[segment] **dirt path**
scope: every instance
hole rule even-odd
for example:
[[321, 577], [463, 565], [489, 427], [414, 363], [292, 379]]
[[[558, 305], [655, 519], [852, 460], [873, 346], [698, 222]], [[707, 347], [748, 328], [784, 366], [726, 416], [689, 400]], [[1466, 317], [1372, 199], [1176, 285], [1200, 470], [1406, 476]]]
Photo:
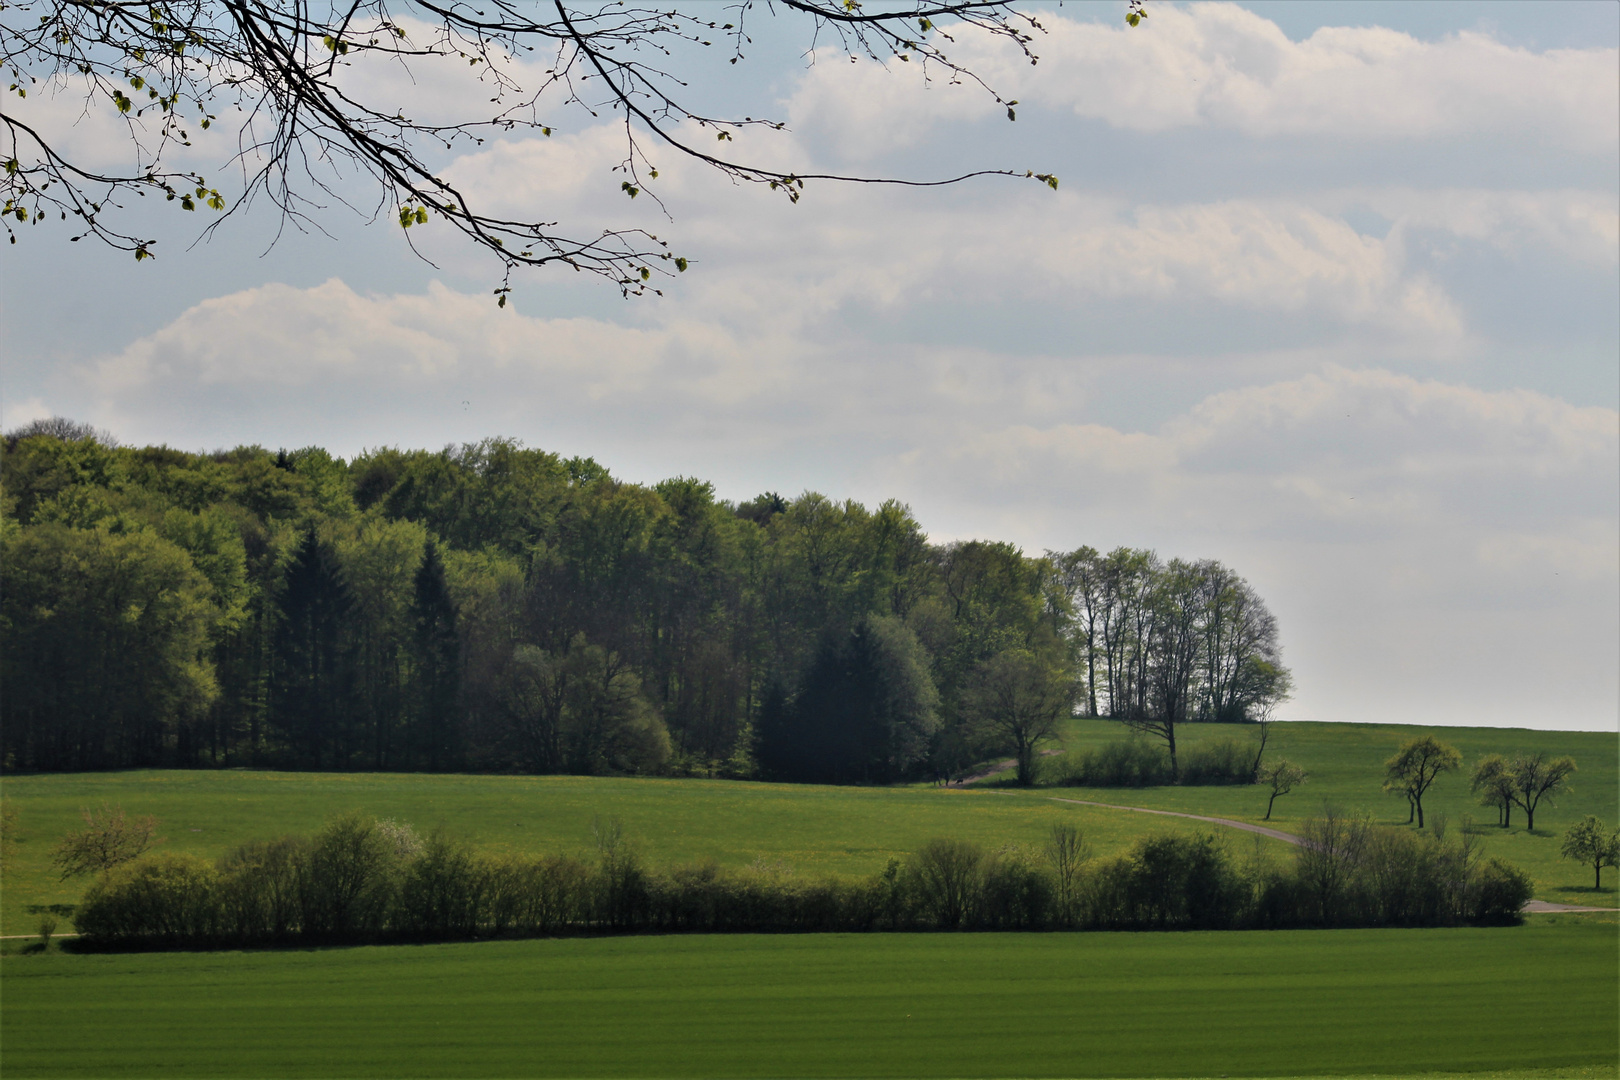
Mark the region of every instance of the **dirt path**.
[[[1016, 767], [1016, 759], [1009, 758], [995, 764], [980, 772], [946, 783], [946, 787], [960, 787], [981, 781], [1011, 770]], [[1041, 756], [1050, 756], [1063, 753], [1062, 749], [1048, 749], [1041, 752]]]
[[1262, 835], [1294, 845], [1300, 845], [1304, 842], [1299, 836], [1268, 827], [1230, 819], [1179, 812], [1127, 806], [1094, 801], [1049, 797], [1049, 801], [1110, 808], [1149, 814], [1178, 817], [1208, 822]]
[[1533, 899], [1525, 904], [1522, 910], [1528, 913], [1554, 913], [1567, 912], [1572, 913], [1616, 911], [1620, 911], [1620, 908], [1608, 907], [1597, 907], [1559, 903]]
[[[1284, 831], [1233, 819], [1085, 800], [1046, 796], [1048, 801], [1105, 808], [1164, 816], [1170, 816], [1207, 822], [1257, 834], [1298, 846], [1304, 843], [1301, 837]], [[1620, 911], [1620, 908], [1584, 906], [1532, 899], [1525, 904], [1522, 910], [1527, 913], [1571, 913]], [[964, 779], [963, 784], [1002, 772], [1013, 767], [1015, 762], [1008, 760], [977, 776]]]

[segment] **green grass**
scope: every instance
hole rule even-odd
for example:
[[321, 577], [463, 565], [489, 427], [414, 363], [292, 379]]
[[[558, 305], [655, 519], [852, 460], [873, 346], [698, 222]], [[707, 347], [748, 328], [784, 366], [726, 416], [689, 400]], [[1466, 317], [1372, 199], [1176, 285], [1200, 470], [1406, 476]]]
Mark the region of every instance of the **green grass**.
[[[1083, 828], [1100, 855], [1117, 851], [1144, 833], [1208, 828], [1190, 822], [1053, 803], [1053, 795], [1259, 821], [1266, 807], [1263, 790], [1256, 786], [1178, 788], [947, 792], [924, 785], [906, 788], [843, 788], [695, 780], [394, 774], [316, 774], [172, 770], [6, 777], [3, 794], [17, 808], [23, 841], [0, 889], [0, 934], [32, 934], [39, 920], [30, 907], [76, 902], [84, 883], [58, 881], [49, 869], [50, 848], [59, 836], [78, 825], [78, 808], [108, 801], [160, 819], [167, 850], [219, 856], [245, 840], [311, 831], [330, 815], [354, 809], [407, 821], [423, 831], [441, 825], [492, 849], [543, 851], [586, 849], [593, 816], [617, 815], [653, 864], [713, 859], [722, 863], [785, 862], [800, 873], [868, 874], [937, 836], [957, 836], [990, 846], [1040, 844], [1054, 821], [1069, 820]], [[1379, 725], [1278, 723], [1270, 752], [1297, 760], [1312, 774], [1306, 785], [1277, 803], [1272, 825], [1292, 830], [1326, 801], [1370, 811], [1383, 822], [1404, 823], [1405, 802], [1380, 793], [1383, 762], [1403, 740], [1428, 729], [1461, 748], [1465, 771], [1440, 778], [1425, 803], [1459, 828], [1470, 813], [1488, 849], [1530, 872], [1540, 899], [1615, 907], [1617, 872], [1608, 869], [1604, 893], [1592, 893], [1588, 870], [1558, 856], [1561, 832], [1582, 815], [1593, 812], [1613, 824], [1620, 818], [1620, 735], [1479, 728], [1426, 729]], [[1521, 813], [1510, 831], [1494, 828], [1494, 810], [1473, 805], [1465, 775], [1480, 754], [1523, 750], [1573, 755], [1580, 766], [1571, 793], [1542, 808], [1534, 835], [1525, 831]], [[1066, 743], [1077, 748], [1123, 737], [1121, 725], [1106, 721], [1073, 721], [1065, 731]], [[1252, 726], [1187, 725], [1182, 744], [1229, 736], [1254, 738]], [[1252, 843], [1248, 835], [1230, 834], [1237, 851]]]
[[[79, 807], [119, 802], [128, 813], [159, 816], [165, 849], [217, 857], [246, 840], [314, 831], [327, 817], [353, 809], [410, 822], [421, 832], [442, 825], [486, 848], [535, 851], [580, 850], [590, 846], [593, 816], [617, 815], [648, 860], [656, 865], [712, 859], [732, 866], [762, 860], [787, 863], [796, 873], [858, 875], [876, 872], [935, 836], [963, 837], [994, 848], [1010, 843], [1039, 845], [1055, 821], [1076, 821], [1102, 854], [1122, 849], [1144, 830], [1141, 816], [1010, 799], [993, 792], [943, 791], [930, 788], [845, 788], [718, 781], [564, 777], [154, 771], [6, 778], [4, 792], [17, 809], [23, 839], [0, 896], [0, 926], [5, 934], [33, 934], [40, 918], [29, 907], [77, 902], [85, 881], [60, 882], [49, 867], [51, 847], [62, 834], [79, 825]], [[1153, 828], [1193, 832], [1201, 826], [1159, 819]]]
[[1029, 1077], [1402, 1075], [1461, 1072], [1614, 1076], [1620, 1029], [1616, 923], [1568, 916], [1516, 928], [1255, 933], [678, 936], [237, 953], [7, 956], [0, 960], [6, 1002], [0, 1022], [6, 1077], [383, 1076]]
[[[1461, 771], [1441, 776], [1424, 800], [1426, 815], [1444, 814], [1451, 829], [1461, 828], [1466, 815], [1488, 851], [1524, 869], [1535, 880], [1538, 898], [1577, 904], [1620, 907], [1616, 870], [1605, 870], [1603, 893], [1593, 893], [1591, 870], [1559, 856], [1563, 830], [1586, 814], [1596, 814], [1614, 827], [1620, 820], [1620, 734], [1489, 728], [1422, 728], [1394, 725], [1289, 722], [1275, 724], [1266, 754], [1285, 757], [1307, 768], [1309, 781], [1290, 795], [1277, 800], [1270, 824], [1291, 832], [1327, 802], [1349, 809], [1365, 809], [1385, 824], [1404, 825], [1408, 812], [1405, 800], [1382, 793], [1383, 764], [1405, 740], [1426, 732], [1456, 746], [1465, 758]], [[1473, 764], [1485, 753], [1539, 752], [1573, 757], [1578, 765], [1570, 791], [1543, 802], [1537, 813], [1535, 833], [1527, 832], [1522, 811], [1515, 810], [1512, 829], [1496, 828], [1496, 809], [1479, 806], [1467, 787]], [[1226, 817], [1260, 823], [1266, 810], [1267, 789], [1257, 786], [1121, 789], [1068, 788], [1044, 794]], [[1102, 720], [1074, 720], [1063, 731], [1064, 746], [1075, 751], [1128, 736], [1121, 723]], [[1178, 749], [1216, 738], [1255, 739], [1254, 726], [1197, 724], [1178, 729]]]

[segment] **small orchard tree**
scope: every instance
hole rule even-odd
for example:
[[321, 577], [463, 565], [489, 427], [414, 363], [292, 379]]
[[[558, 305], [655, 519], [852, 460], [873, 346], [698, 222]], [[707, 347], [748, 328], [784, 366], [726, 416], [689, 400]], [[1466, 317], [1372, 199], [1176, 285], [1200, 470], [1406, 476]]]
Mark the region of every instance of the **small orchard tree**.
[[1508, 760], [1502, 755], [1493, 753], [1484, 756], [1476, 764], [1471, 781], [1471, 791], [1479, 796], [1481, 805], [1497, 808], [1499, 827], [1506, 828], [1510, 825], [1511, 811], [1514, 801], [1514, 786]]
[[86, 828], [67, 834], [57, 845], [53, 854], [53, 865], [59, 870], [62, 880], [94, 873], [103, 873], [138, 857], [161, 840], [156, 834], [158, 819], [150, 815], [138, 818], [127, 817], [121, 805], [110, 806], [104, 802], [98, 810], [80, 809]]
[[1602, 820], [1592, 815], [1587, 815], [1566, 832], [1561, 850], [1565, 857], [1592, 867], [1594, 871], [1594, 889], [1601, 890], [1601, 869], [1605, 866], [1620, 866], [1620, 830], [1610, 830]]
[[1277, 759], [1260, 767], [1256, 778], [1258, 783], [1269, 786], [1270, 790], [1265, 820], [1270, 819], [1275, 799], [1288, 794], [1307, 779], [1307, 773], [1303, 768], [1284, 759]]
[[1386, 792], [1403, 795], [1408, 799], [1410, 810], [1408, 825], [1414, 814], [1419, 828], [1424, 828], [1423, 797], [1441, 773], [1457, 770], [1461, 764], [1461, 754], [1455, 747], [1426, 735], [1408, 741], [1386, 763], [1386, 778], [1383, 788]]
[[1534, 815], [1541, 800], [1568, 788], [1567, 779], [1577, 768], [1573, 759], [1568, 756], [1548, 759], [1544, 753], [1538, 752], [1532, 755], [1522, 755], [1514, 758], [1509, 767], [1513, 792], [1512, 799], [1526, 811], [1527, 830], [1534, 830]]

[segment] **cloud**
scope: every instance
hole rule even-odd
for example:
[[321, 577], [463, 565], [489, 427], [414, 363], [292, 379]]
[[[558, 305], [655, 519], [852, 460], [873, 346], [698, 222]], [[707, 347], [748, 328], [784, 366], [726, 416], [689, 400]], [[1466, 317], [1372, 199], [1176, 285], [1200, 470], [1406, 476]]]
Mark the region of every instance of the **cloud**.
[[32, 396], [23, 400], [7, 402], [0, 411], [0, 430], [10, 431], [36, 420], [51, 418], [55, 414], [40, 396]]
[[[1537, 52], [1504, 44], [1487, 35], [1465, 31], [1430, 43], [1380, 27], [1324, 27], [1302, 42], [1291, 41], [1275, 23], [1232, 3], [1196, 3], [1185, 6], [1157, 5], [1138, 29], [1043, 14], [1046, 32], [1033, 43], [1041, 62], [1033, 66], [990, 36], [963, 29], [951, 54], [1006, 96], [1128, 130], [1154, 132], [1203, 127], [1232, 130], [1257, 139], [1299, 137], [1388, 141], [1507, 134], [1585, 154], [1612, 154], [1620, 137], [1620, 107], [1612, 88], [1620, 78], [1620, 49], [1562, 49]], [[804, 129], [845, 132], [852, 157], [916, 139], [915, 127], [945, 112], [931, 104], [954, 96], [925, 86], [915, 66], [889, 62], [887, 78], [833, 64], [817, 66], [791, 101], [793, 122]]]
[[[373, 444], [434, 445], [502, 432], [562, 452], [592, 454], [623, 475], [646, 481], [680, 473], [711, 477], [727, 497], [812, 487], [873, 502], [890, 496], [908, 500], [937, 539], [980, 535], [1014, 540], [1031, 550], [1129, 544], [1185, 557], [1219, 557], [1252, 579], [1278, 612], [1301, 689], [1293, 716], [1517, 723], [1525, 708], [1559, 707], [1558, 723], [1600, 724], [1615, 709], [1616, 604], [1620, 602], [1620, 414], [1521, 390], [1489, 391], [1381, 370], [1318, 363], [1309, 372], [1216, 391], [1149, 430], [1129, 430], [1089, 412], [1098, 367], [1128, 362], [1137, 384], [1174, 378], [1175, 361], [1158, 358], [1015, 357], [982, 350], [810, 339], [764, 326], [732, 326], [673, 307], [638, 328], [596, 319], [529, 317], [437, 284], [421, 295], [364, 295], [335, 279], [306, 290], [271, 284], [202, 303], [162, 329], [87, 367], [56, 396], [89, 405], [73, 411], [131, 441], [171, 440], [182, 430], [196, 443], [326, 444], [345, 454]], [[1446, 698], [1456, 685], [1491, 685], [1491, 694]], [[1555, 692], [1543, 685], [1545, 672], [1563, 672]]]
[[1096, 423], [988, 425], [912, 448], [890, 460], [883, 480], [922, 508], [940, 535], [1015, 536], [1031, 547], [1152, 546], [1168, 556], [1221, 558], [1253, 580], [1279, 616], [1300, 690], [1287, 715], [1329, 719], [1612, 727], [1620, 679], [1620, 636], [1612, 613], [1620, 602], [1620, 414], [1609, 408], [1582, 408], [1526, 391], [1489, 392], [1373, 370], [1328, 366], [1308, 376], [1214, 394], [1154, 432], [1127, 433]]
[[[700, 274], [681, 282], [703, 305], [735, 316], [748, 311], [799, 324], [855, 306], [888, 311], [921, 301], [970, 302], [1036, 297], [1062, 302], [1148, 300], [1174, 306], [1197, 300], [1257, 313], [1309, 313], [1342, 325], [1363, 325], [1435, 339], [1455, 339], [1464, 332], [1462, 314], [1440, 284], [1405, 266], [1402, 236], [1365, 237], [1341, 218], [1291, 199], [1153, 205], [1080, 192], [1013, 189], [990, 215], [972, 197], [919, 200], [910, 194], [820, 186], [798, 207], [780, 207], [762, 193], [746, 192], [690, 163], [677, 161], [665, 168], [655, 189], [678, 216], [679, 251], [699, 257]], [[504, 144], [460, 159], [449, 175], [504, 214], [543, 204], [572, 220], [606, 212], [656, 231], [656, 208], [634, 208], [646, 216], [628, 217], [627, 199], [603, 180], [623, 154], [622, 135], [600, 127], [571, 137]]]

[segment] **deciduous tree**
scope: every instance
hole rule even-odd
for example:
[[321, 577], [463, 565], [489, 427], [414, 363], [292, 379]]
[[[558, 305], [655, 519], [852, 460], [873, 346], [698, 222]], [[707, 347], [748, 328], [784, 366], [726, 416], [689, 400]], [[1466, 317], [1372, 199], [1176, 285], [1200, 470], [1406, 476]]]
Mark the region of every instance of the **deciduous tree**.
[[1275, 799], [1290, 793], [1307, 778], [1307, 774], [1303, 768], [1284, 759], [1278, 758], [1261, 766], [1257, 773], [1256, 782], [1268, 786], [1270, 790], [1267, 809], [1264, 819], [1269, 821]]
[[1027, 649], [1006, 650], [981, 663], [971, 676], [964, 698], [964, 715], [970, 725], [984, 734], [989, 744], [999, 751], [1012, 753], [1017, 761], [1017, 783], [1027, 786], [1035, 782], [1035, 761], [1041, 746], [1058, 736], [1060, 722], [1072, 712], [1075, 687], [1071, 678], [1049, 659]]
[[135, 818], [127, 817], [122, 806], [103, 803], [98, 810], [80, 809], [86, 827], [64, 836], [55, 847], [52, 860], [63, 880], [89, 874], [101, 874], [135, 859], [162, 840], [156, 835], [158, 820], [152, 815]]
[[1566, 832], [1561, 849], [1563, 856], [1592, 867], [1594, 871], [1594, 890], [1601, 890], [1601, 869], [1605, 866], [1620, 866], [1620, 830], [1610, 830], [1602, 820], [1592, 815], [1586, 815], [1582, 820], [1574, 825]]
[[1550, 758], [1543, 752], [1516, 756], [1508, 766], [1513, 786], [1513, 800], [1526, 811], [1527, 830], [1533, 831], [1535, 812], [1542, 799], [1556, 793], [1567, 786], [1567, 778], [1578, 769], [1573, 759], [1567, 756]]
[[1506, 828], [1510, 826], [1511, 812], [1514, 802], [1515, 789], [1508, 760], [1499, 753], [1491, 753], [1483, 756], [1476, 764], [1471, 781], [1471, 791], [1479, 796], [1480, 804], [1497, 808], [1499, 827]]
[[1385, 791], [1402, 795], [1407, 798], [1419, 828], [1424, 827], [1423, 797], [1440, 774], [1460, 768], [1461, 754], [1455, 747], [1426, 735], [1408, 741], [1386, 763]]

